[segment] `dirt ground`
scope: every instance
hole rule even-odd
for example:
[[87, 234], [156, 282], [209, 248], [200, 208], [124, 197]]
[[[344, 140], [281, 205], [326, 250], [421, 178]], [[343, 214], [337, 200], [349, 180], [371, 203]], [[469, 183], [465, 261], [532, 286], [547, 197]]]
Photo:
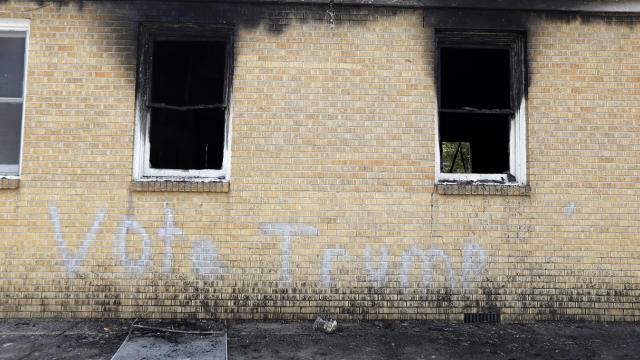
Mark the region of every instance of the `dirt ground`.
[[343, 324], [337, 333], [328, 335], [312, 330], [312, 324], [261, 324], [257, 323], [235, 324], [229, 327], [228, 346], [229, 359], [528, 359], [640, 359], [640, 324], [541, 323], [524, 325], [510, 324], [456, 324], [403, 322], [399, 323], [353, 323]]
[[[455, 324], [431, 322], [395, 322], [389, 323], [373, 322], [339, 323], [339, 331], [330, 335], [314, 330], [312, 323], [283, 323], [231, 322], [226, 324], [229, 359], [602, 359], [640, 359], [640, 324], [548, 323], [526, 324]], [[128, 334], [131, 322], [107, 321], [74, 321], [6, 320], [0, 322], [0, 359], [110, 359]], [[198, 331], [224, 328], [224, 324], [204, 321], [167, 321], [144, 323], [167, 328]]]
[[128, 334], [130, 322], [108, 321], [69, 321], [7, 320], [0, 322], [0, 359], [4, 360], [61, 359], [110, 359]]

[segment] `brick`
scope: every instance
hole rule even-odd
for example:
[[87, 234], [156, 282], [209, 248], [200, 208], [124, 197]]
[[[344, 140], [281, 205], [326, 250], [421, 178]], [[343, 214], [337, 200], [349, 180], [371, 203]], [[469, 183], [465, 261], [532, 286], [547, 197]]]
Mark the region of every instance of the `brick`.
[[[640, 313], [632, 307], [640, 292], [637, 251], [639, 212], [638, 138], [640, 47], [635, 14], [622, 24], [615, 15], [594, 15], [586, 21], [541, 17], [528, 19], [527, 185], [435, 184], [436, 89], [434, 85], [433, 26], [423, 22], [424, 10], [340, 7], [335, 29], [328, 28], [325, 7], [270, 5], [268, 26], [254, 26], [263, 12], [257, 5], [229, 5], [223, 13], [201, 4], [85, 2], [81, 11], [76, 5], [46, 7], [31, 13], [21, 179], [0, 179], [0, 294], [0, 318], [25, 317], [79, 318], [101, 316], [106, 305], [110, 316], [242, 319], [309, 320], [326, 310], [344, 319], [413, 319], [462, 321], [464, 313], [499, 311], [503, 321], [571, 320], [638, 321]], [[236, 24], [230, 182], [132, 181], [136, 106], [137, 28], [140, 21], [208, 23], [217, 21]], [[0, 18], [22, 18], [36, 3], [0, 2]]]

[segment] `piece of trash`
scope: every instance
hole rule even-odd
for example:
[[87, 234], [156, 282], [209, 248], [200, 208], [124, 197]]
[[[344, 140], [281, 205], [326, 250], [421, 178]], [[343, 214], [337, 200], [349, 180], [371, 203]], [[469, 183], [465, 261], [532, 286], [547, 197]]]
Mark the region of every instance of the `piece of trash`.
[[14, 344], [12, 343], [6, 343], [5, 344], [4, 343], [2, 347], [4, 347], [2, 348], [8, 347]]
[[102, 328], [106, 331], [109, 331], [111, 329], [104, 327], [106, 328]]
[[337, 322], [335, 319], [330, 318], [326, 320], [319, 316], [315, 321], [314, 324], [314, 329], [317, 330], [322, 331], [327, 334], [331, 334], [335, 332], [336, 331], [338, 327]]

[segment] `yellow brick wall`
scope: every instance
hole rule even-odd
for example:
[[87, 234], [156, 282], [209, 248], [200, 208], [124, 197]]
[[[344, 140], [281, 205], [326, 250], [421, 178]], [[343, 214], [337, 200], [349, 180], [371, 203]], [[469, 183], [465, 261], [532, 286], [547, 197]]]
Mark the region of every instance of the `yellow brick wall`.
[[[438, 319], [461, 321], [464, 313], [500, 312], [504, 321], [564, 319], [605, 320], [640, 320], [640, 239], [640, 27], [635, 16], [601, 16], [565, 17], [534, 14], [527, 19], [527, 174], [531, 191], [525, 195], [444, 195], [434, 187], [435, 145], [434, 27], [423, 20], [430, 10], [337, 6], [333, 29], [325, 7], [191, 4], [146, 2], [59, 4], [8, 1], [0, 3], [0, 18], [30, 18], [26, 106], [20, 183], [0, 190], [0, 317], [133, 317], [249, 319], [310, 319], [327, 310], [341, 319]], [[235, 40], [230, 183], [223, 189], [151, 189], [132, 184], [138, 24], [151, 21], [233, 23]]]

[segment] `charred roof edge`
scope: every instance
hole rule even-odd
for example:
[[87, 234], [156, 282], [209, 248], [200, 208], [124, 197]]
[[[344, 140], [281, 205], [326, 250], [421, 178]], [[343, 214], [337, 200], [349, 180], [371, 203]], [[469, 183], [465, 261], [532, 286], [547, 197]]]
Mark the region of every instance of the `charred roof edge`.
[[585, 12], [632, 13], [640, 13], [640, 0], [332, 0], [237, 0], [233, 1], [215, 0], [185, 0], [185, 2], [221, 2], [265, 4], [328, 4], [332, 2], [336, 5], [369, 6], [424, 8], [465, 9], [504, 10], [536, 11]]

